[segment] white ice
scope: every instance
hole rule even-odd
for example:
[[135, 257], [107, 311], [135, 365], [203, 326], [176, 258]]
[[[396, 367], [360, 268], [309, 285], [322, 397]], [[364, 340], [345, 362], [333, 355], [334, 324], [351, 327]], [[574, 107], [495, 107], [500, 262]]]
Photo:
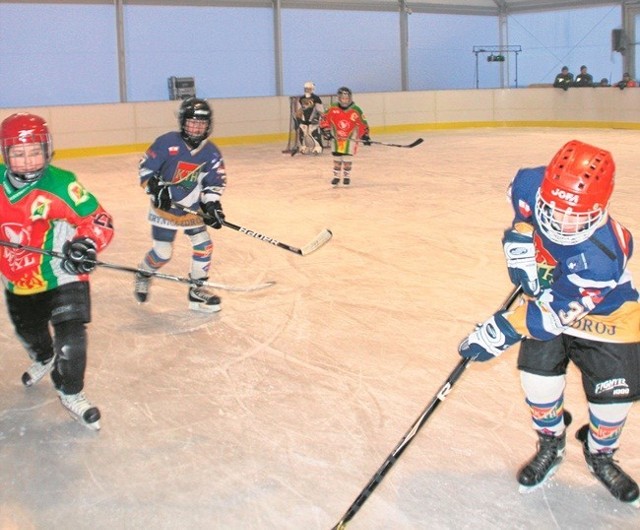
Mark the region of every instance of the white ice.
[[[421, 135], [426, 141], [417, 148], [363, 147], [354, 160], [352, 187], [331, 189], [331, 155], [289, 157], [279, 144], [223, 147], [229, 178], [223, 205], [228, 219], [300, 248], [326, 227], [335, 233], [331, 242], [305, 258], [226, 228], [212, 233], [216, 244], [211, 281], [233, 285], [277, 281], [274, 287], [253, 293], [220, 292], [224, 309], [217, 315], [188, 312], [185, 284], [155, 279], [148, 304], [138, 305], [132, 296], [132, 274], [101, 268], [92, 275], [93, 322], [89, 326], [89, 360], [85, 390], [102, 411], [102, 430], [97, 434], [72, 421], [60, 405], [48, 379], [26, 390], [19, 379], [29, 362], [3, 309], [0, 313], [0, 529], [329, 529], [336, 524], [459, 362], [457, 344], [472, 328], [499, 307], [511, 289], [502, 255], [500, 236], [512, 218], [504, 191], [518, 167], [544, 165], [567, 140], [577, 138], [613, 150], [619, 172], [611, 212], [640, 238], [638, 150], [638, 131], [542, 129], [478, 129], [379, 136], [375, 140], [406, 144]], [[495, 361], [470, 366], [348, 526], [352, 530], [639, 528], [640, 512], [615, 500], [587, 471], [574, 431], [588, 419], [578, 371], [570, 369], [566, 405], [573, 414], [566, 459], [548, 485], [527, 495], [519, 494], [514, 474], [536, 446], [515, 366], [516, 347]], [[101, 260], [135, 267], [150, 246], [145, 196], [137, 185], [137, 155], [61, 160], [56, 164], [73, 171], [115, 217], [117, 235]], [[637, 406], [629, 417], [618, 456], [623, 468], [640, 481], [640, 418]], [[179, 235], [174, 256], [164, 273], [188, 275], [189, 240]], [[640, 276], [640, 256], [629, 265], [637, 280]]]

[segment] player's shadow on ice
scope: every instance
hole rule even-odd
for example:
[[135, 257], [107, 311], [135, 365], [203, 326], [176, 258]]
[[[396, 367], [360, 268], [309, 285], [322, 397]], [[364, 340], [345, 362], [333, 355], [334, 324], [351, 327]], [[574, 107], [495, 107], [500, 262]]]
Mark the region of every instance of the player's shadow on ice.
[[163, 310], [159, 308], [147, 307], [143, 306], [135, 312], [137, 317], [119, 326], [121, 332], [133, 333], [137, 335], [156, 335], [161, 334], [166, 336], [170, 336], [190, 333], [194, 331], [214, 324], [220, 322], [220, 313], [209, 313], [194, 311], [184, 308], [179, 309]]

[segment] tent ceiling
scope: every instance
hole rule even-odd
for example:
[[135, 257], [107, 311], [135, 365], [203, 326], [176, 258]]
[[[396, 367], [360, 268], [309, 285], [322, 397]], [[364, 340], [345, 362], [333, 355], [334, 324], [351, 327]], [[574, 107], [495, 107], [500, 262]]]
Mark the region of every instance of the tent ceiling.
[[397, 11], [402, 3], [406, 9], [415, 12], [495, 15], [531, 11], [543, 11], [603, 5], [622, 5], [626, 0], [611, 1], [595, 0], [324, 0], [320, 2], [313, 0], [280, 0], [281, 6], [292, 8], [299, 7], [325, 9], [345, 9], [368, 10]]
[[[397, 11], [403, 6], [409, 12], [455, 14], [496, 15], [533, 11], [541, 12], [558, 9], [565, 9], [595, 6], [607, 6], [640, 4], [640, 0], [529, 0], [126, 0], [19, 0], [24, 3], [67, 4], [114, 4], [131, 5], [168, 5], [201, 6], [254, 7], [273, 7], [315, 9], [340, 10]], [[17, 2], [17, 0], [0, 0], [0, 4]]]

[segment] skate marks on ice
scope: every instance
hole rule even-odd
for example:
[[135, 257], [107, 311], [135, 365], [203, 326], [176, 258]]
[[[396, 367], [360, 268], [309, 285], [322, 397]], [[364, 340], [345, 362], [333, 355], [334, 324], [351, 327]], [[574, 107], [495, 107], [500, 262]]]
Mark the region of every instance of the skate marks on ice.
[[[89, 359], [86, 392], [103, 414], [98, 435], [73, 422], [60, 405], [48, 379], [26, 390], [19, 379], [29, 360], [12, 333], [5, 311], [1, 313], [0, 448], [0, 528], [80, 528], [111, 529], [174, 528], [326, 530], [338, 520], [458, 362], [456, 348], [461, 338], [500, 304], [510, 288], [499, 241], [510, 211], [503, 192], [517, 168], [542, 164], [569, 138], [599, 141], [616, 152], [619, 178], [613, 201], [617, 217], [639, 237], [640, 231], [633, 200], [640, 194], [638, 179], [630, 179], [637, 165], [636, 132], [617, 131], [507, 130], [426, 132], [424, 145], [410, 150], [363, 147], [355, 158], [351, 190], [330, 190], [332, 157], [283, 157], [277, 145], [224, 148], [230, 184], [222, 200], [226, 214], [298, 245], [327, 225], [335, 235], [330, 243], [303, 259], [227, 229], [211, 231], [214, 244], [213, 282], [247, 284], [243, 279], [276, 280], [275, 287], [252, 293], [222, 293], [222, 312], [210, 315], [187, 311], [187, 286], [165, 281], [153, 281], [148, 304], [140, 306], [133, 300], [133, 275], [97, 269], [92, 277], [93, 322], [89, 325]], [[515, 474], [536, 448], [519, 386], [514, 350], [492, 364], [469, 366], [453, 390], [348, 526], [350, 530], [497, 528], [637, 528], [637, 511], [619, 503], [588, 473], [579, 446], [569, 434], [567, 457], [547, 486], [526, 495], [519, 494]], [[151, 244], [145, 211], [148, 199], [132, 184], [139, 156], [62, 160], [58, 164], [74, 171], [116, 217], [116, 237], [103, 260], [135, 266]], [[640, 479], [640, 425], [636, 406], [628, 419], [619, 456], [624, 469]], [[571, 373], [566, 400], [578, 426], [587, 420], [579, 379]], [[188, 240], [178, 236], [170, 272], [187, 273]], [[401, 144], [414, 138], [396, 135], [378, 139]], [[639, 260], [631, 260], [632, 273], [640, 279]]]

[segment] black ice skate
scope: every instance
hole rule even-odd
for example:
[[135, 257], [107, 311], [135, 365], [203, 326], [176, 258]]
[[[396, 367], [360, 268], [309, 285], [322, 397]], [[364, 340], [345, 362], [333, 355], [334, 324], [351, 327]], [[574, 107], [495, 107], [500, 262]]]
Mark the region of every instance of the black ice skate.
[[[189, 290], [188, 299], [189, 297], [189, 309], [202, 312], [218, 312], [221, 308], [220, 304], [221, 300], [218, 296], [212, 293], [202, 286], [192, 286]], [[202, 280], [206, 280], [208, 278], [202, 278]]]
[[559, 436], [548, 435], [538, 432], [538, 437], [537, 452], [519, 471], [517, 475], [517, 479], [520, 485], [519, 491], [522, 493], [527, 493], [543, 485], [549, 477], [553, 475], [564, 458], [566, 441], [566, 432]]
[[100, 430], [99, 418], [101, 417], [99, 409], [90, 403], [83, 392], [67, 395], [58, 390], [58, 393], [61, 403], [74, 419], [90, 429], [95, 430]]
[[148, 299], [149, 287], [151, 277], [140, 273], [136, 273], [135, 276], [134, 295], [137, 301], [141, 303], [145, 303]]
[[334, 177], [331, 182], [331, 185], [335, 187], [336, 186], [340, 183], [340, 178], [338, 177]]
[[589, 426], [584, 424], [576, 433], [576, 438], [583, 444], [583, 453], [588, 467], [590, 471], [609, 491], [615, 498], [623, 502], [628, 503], [637, 508], [640, 508], [640, 495], [637, 483], [614, 462], [613, 457], [616, 450], [598, 453], [590, 453], [588, 446], [588, 440]]
[[348, 186], [350, 185], [351, 181], [350, 177], [344, 177], [343, 180], [343, 185]]
[[37, 383], [53, 370], [55, 359], [55, 355], [45, 362], [33, 362], [29, 368], [22, 375], [22, 382], [27, 388]]

